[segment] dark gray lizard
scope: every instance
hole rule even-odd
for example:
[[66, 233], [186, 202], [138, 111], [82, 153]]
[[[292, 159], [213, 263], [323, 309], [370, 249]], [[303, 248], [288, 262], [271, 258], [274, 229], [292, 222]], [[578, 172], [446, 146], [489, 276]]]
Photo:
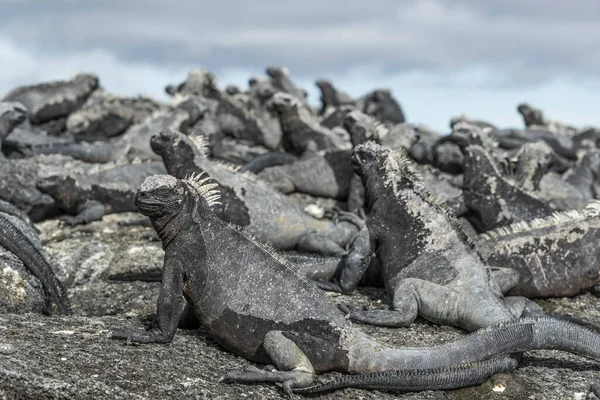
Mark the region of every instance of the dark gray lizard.
[[59, 313], [67, 315], [71, 315], [71, 308], [66, 291], [56, 276], [50, 264], [44, 255], [41, 240], [37, 229], [20, 210], [11, 204], [0, 200], [0, 245], [11, 252], [22, 261], [23, 265], [30, 271], [32, 275], [39, 279], [41, 283], [47, 298], [47, 312], [50, 313], [52, 301], [56, 304]]
[[442, 201], [434, 197], [424, 186], [407, 156], [401, 152], [395, 152], [370, 141], [355, 148], [352, 159], [354, 170], [361, 178], [365, 187], [367, 222], [352, 247], [339, 276], [339, 282], [331, 285], [334, 289], [338, 288], [347, 293], [354, 290], [367, 267], [373, 252], [378, 259], [387, 293], [390, 298], [391, 310], [352, 310], [349, 315], [352, 320], [383, 326], [409, 326], [419, 315], [433, 322], [445, 325], [457, 326], [469, 331], [512, 320], [526, 312], [537, 312], [537, 306], [525, 298], [515, 297], [505, 300], [496, 284], [492, 280], [487, 266], [479, 253], [475, 249], [453, 213]]
[[31, 122], [37, 124], [56, 119], [61, 117], [65, 117], [78, 108], [81, 107], [87, 98], [99, 85], [99, 80], [97, 76], [90, 74], [79, 74], [69, 81], [56, 81], [40, 84], [24, 86], [19, 87], [11, 91], [4, 97], [3, 101], [14, 101], [22, 103], [27, 109]]
[[[27, 110], [21, 103], [15, 102], [0, 102], [0, 150], [4, 139], [15, 127], [27, 120], [28, 117]], [[2, 157], [2, 153], [0, 151], [0, 157]]]
[[161, 108], [160, 104], [150, 98], [141, 96], [135, 97], [122, 97], [113, 95], [102, 90], [98, 89], [90, 96], [82, 107], [69, 115], [66, 121], [66, 129], [79, 140], [91, 141], [107, 139], [122, 134], [131, 126], [142, 122]]
[[477, 247], [488, 264], [512, 269], [519, 272], [519, 280], [516, 285], [508, 291], [509, 295], [525, 296], [531, 298], [574, 296], [590, 288], [600, 281], [600, 227], [600, 201], [596, 200], [590, 202], [586, 208], [580, 211], [556, 212], [547, 217], [517, 223], [492, 230], [480, 235], [477, 239]]
[[[136, 204], [143, 214], [149, 216], [165, 250], [163, 279], [157, 304], [157, 322], [146, 331], [117, 330], [110, 333], [111, 338], [143, 343], [167, 343], [172, 341], [180, 322], [196, 320], [224, 348], [251, 361], [275, 366], [262, 369], [251, 366], [226, 373], [222, 380], [244, 382], [280, 382], [288, 395], [295, 388], [307, 387], [314, 381], [316, 373], [334, 370], [357, 374], [380, 373], [376, 375], [360, 375], [343, 379], [345, 387], [381, 388], [384, 384], [387, 390], [420, 390], [430, 384], [437, 388], [452, 388], [479, 383], [495, 372], [511, 370], [517, 364], [504, 359], [479, 363], [501, 354], [540, 348], [562, 349], [600, 361], [600, 336], [580, 326], [547, 318], [527, 319], [466, 335], [453, 342], [424, 348], [396, 348], [388, 347], [356, 329], [314, 284], [296, 274], [293, 268], [280, 261], [270, 248], [261, 244], [240, 228], [224, 222], [211, 211], [219, 198], [218, 185], [204, 174], [179, 180], [169, 175], [159, 175], [148, 178], [136, 193]], [[321, 390], [328, 390], [332, 385], [325, 385]], [[188, 305], [183, 309], [184, 298]], [[320, 390], [312, 387], [311, 392]]]
[[315, 152], [321, 150], [340, 150], [352, 148], [349, 141], [334, 131], [321, 126], [318, 122], [302, 105], [298, 99], [288, 93], [278, 92], [273, 95], [268, 104], [270, 108], [278, 114], [282, 132], [282, 145], [285, 151], [298, 156], [302, 155], [306, 151]]
[[548, 204], [521, 189], [507, 180], [500, 171], [496, 162], [489, 153], [480, 146], [472, 145], [467, 147], [464, 162], [463, 189], [464, 202], [469, 211], [467, 215], [468, 219], [479, 232], [483, 232], [515, 222], [547, 216], [554, 211]]
[[[306, 193], [315, 196], [347, 200], [350, 190], [359, 192], [353, 194], [352, 203], [354, 207], [362, 205], [362, 186], [359, 180], [355, 175], [350, 164], [351, 149], [345, 150], [332, 150], [303, 157], [293, 163], [267, 168], [258, 173], [259, 177], [268, 182], [278, 190], [287, 194], [294, 192]], [[353, 111], [348, 114], [344, 120], [344, 128], [349, 132], [353, 147], [367, 140], [380, 140], [390, 132], [384, 125], [373, 118], [359, 111]]]
[[110, 163], [103, 171], [85, 175], [77, 175], [68, 173], [50, 176], [40, 179], [37, 183], [38, 189], [52, 197], [59, 208], [72, 215], [61, 216], [60, 220], [67, 225], [83, 224], [102, 219], [104, 215], [111, 213], [138, 211], [134, 203], [135, 193], [140, 184], [149, 176], [166, 172], [163, 162], [144, 162], [110, 167]]
[[205, 143], [199, 142], [197, 146], [189, 138], [177, 131], [166, 130], [151, 138], [151, 148], [162, 157], [168, 172], [175, 177], [182, 178], [190, 174], [205, 171], [210, 174], [221, 184], [222, 203], [215, 212], [225, 220], [245, 227], [262, 241], [269, 243], [281, 250], [300, 250], [325, 254], [345, 254], [344, 247], [350, 244], [358, 231], [357, 224], [343, 220], [337, 224], [327, 219], [319, 220], [305, 213], [298, 202], [276, 191], [266, 182], [247, 172], [241, 173], [227, 164], [212, 161], [207, 158]]

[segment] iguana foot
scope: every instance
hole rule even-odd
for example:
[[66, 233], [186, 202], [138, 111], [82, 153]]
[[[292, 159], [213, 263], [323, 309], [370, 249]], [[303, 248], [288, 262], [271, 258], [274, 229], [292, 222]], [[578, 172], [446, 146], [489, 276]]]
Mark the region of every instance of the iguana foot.
[[120, 330], [116, 330], [111, 332], [109, 336], [110, 339], [127, 340], [127, 344], [130, 344], [134, 342], [139, 343], [168, 343], [172, 341], [172, 337], [169, 337], [162, 332], [158, 329], [155, 328], [147, 331]]
[[292, 389], [308, 386], [314, 381], [314, 374], [300, 368], [296, 370], [286, 371], [270, 371], [265, 369], [261, 369], [251, 365], [249, 365], [241, 369], [229, 371], [219, 379], [219, 382], [244, 382], [248, 383], [267, 382], [280, 382], [284, 391], [288, 396], [293, 397]]

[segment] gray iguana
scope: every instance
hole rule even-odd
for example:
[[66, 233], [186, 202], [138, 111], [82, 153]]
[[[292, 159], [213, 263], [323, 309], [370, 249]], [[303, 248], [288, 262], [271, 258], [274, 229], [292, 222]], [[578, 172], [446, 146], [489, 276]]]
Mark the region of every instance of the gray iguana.
[[65, 289], [56, 276], [50, 264], [44, 254], [38, 230], [19, 209], [9, 203], [0, 200], [0, 245], [12, 253], [19, 259], [32, 275], [39, 279], [46, 295], [47, 312], [50, 313], [52, 301], [56, 304], [59, 314], [71, 315], [71, 306]]
[[600, 281], [600, 221], [600, 201], [594, 200], [589, 203], [582, 211], [574, 210], [563, 212], [556, 212], [547, 217], [524, 221], [492, 230], [480, 235], [476, 241], [479, 251], [488, 264], [512, 269], [519, 273], [519, 281], [508, 291], [508, 295], [526, 296], [528, 298], [536, 298], [574, 296], [592, 287]]
[[523, 314], [538, 312], [537, 305], [524, 298], [513, 297], [509, 300], [503, 299], [499, 288], [491, 278], [489, 270], [482, 257], [475, 249], [453, 213], [442, 201], [431, 195], [413, 169], [412, 164], [403, 152], [395, 152], [369, 141], [355, 148], [352, 159], [354, 170], [361, 178], [365, 187], [367, 220], [346, 259], [337, 281], [328, 286], [348, 293], [354, 290], [367, 267], [373, 252], [378, 259], [387, 293], [390, 298], [391, 310], [350, 310], [350, 318], [356, 321], [385, 326], [409, 326], [418, 315], [436, 323], [459, 327], [471, 331], [499, 323], [513, 320]]
[[65, 117], [83, 105], [88, 96], [99, 86], [99, 80], [97, 76], [90, 74], [79, 74], [69, 81], [56, 81], [33, 85], [22, 86], [15, 89], [10, 92], [4, 97], [3, 101], [14, 101], [19, 102], [27, 108], [29, 117], [32, 123], [38, 124], [63, 117]]
[[[527, 319], [476, 332], [449, 343], [420, 348], [396, 348], [388, 347], [356, 329], [313, 283], [300, 277], [268, 247], [258, 242], [239, 227], [225, 222], [215, 215], [211, 208], [219, 199], [218, 185], [204, 174], [179, 180], [167, 174], [148, 177], [136, 194], [136, 204], [143, 214], [149, 216], [165, 251], [163, 276], [157, 306], [157, 322], [146, 331], [117, 330], [110, 333], [111, 338], [143, 343], [171, 343], [180, 323], [187, 324], [195, 320], [224, 348], [251, 361], [275, 366], [262, 369], [251, 366], [226, 373], [222, 380], [244, 382], [280, 382], [289, 395], [293, 389], [306, 387], [313, 383], [316, 373], [334, 370], [359, 374], [337, 383], [345, 387], [382, 388], [389, 390], [416, 390], [434, 388], [453, 388], [479, 383], [495, 372], [511, 370], [517, 362], [506, 362], [506, 358], [494, 359], [497, 355], [540, 348], [562, 349], [600, 361], [600, 336], [580, 326], [547, 318]], [[309, 393], [331, 390], [332, 383], [306, 388]]]
[[298, 156], [302, 155], [306, 151], [315, 152], [321, 150], [342, 150], [352, 148], [348, 140], [334, 131], [321, 126], [318, 122], [303, 106], [298, 99], [288, 93], [280, 92], [276, 92], [268, 102], [269, 108], [273, 110], [278, 114], [282, 132], [282, 145], [285, 151]]
[[150, 98], [141, 96], [135, 97], [126, 97], [116, 96], [99, 89], [92, 93], [82, 107], [69, 115], [66, 121], [66, 129], [79, 140], [91, 141], [107, 139], [124, 133], [130, 126], [141, 123], [155, 112], [162, 108], [160, 104]]
[[[269, 243], [281, 250], [301, 250], [329, 254], [345, 254], [344, 248], [351, 243], [359, 229], [355, 223], [342, 220], [337, 224], [328, 219], [319, 220], [305, 213], [296, 201], [278, 192], [267, 183], [248, 172], [240, 173], [233, 167], [225, 163], [211, 161], [207, 156], [206, 144], [196, 138], [196, 144], [180, 132], [165, 130], [151, 138], [151, 148], [162, 157], [168, 172], [175, 177], [182, 178], [192, 173], [207, 172], [221, 184], [222, 204], [216, 210], [217, 215], [225, 220], [245, 227], [262, 241]], [[351, 221], [356, 219], [349, 215]]]
[[507, 180], [500, 171], [497, 161], [485, 150], [480, 146], [472, 145], [467, 147], [464, 161], [463, 190], [464, 202], [469, 211], [468, 219], [479, 232], [483, 232], [515, 222], [542, 217], [549, 215], [554, 211], [547, 203], [526, 192]]
[[[16, 127], [28, 119], [27, 109], [20, 103], [16, 102], [4, 102], [0, 102], [0, 144], [1, 146], [5, 137]], [[2, 155], [0, 151], [0, 158]]]
[[37, 187], [42, 192], [52, 196], [57, 207], [71, 215], [60, 216], [61, 221], [68, 225], [86, 224], [92, 221], [99, 220], [106, 214], [113, 213], [138, 211], [133, 200], [138, 187], [148, 176], [167, 172], [162, 162], [144, 162], [114, 166], [106, 165], [104, 169], [98, 172], [84, 175], [77, 175], [69, 173], [49, 176], [38, 180]]

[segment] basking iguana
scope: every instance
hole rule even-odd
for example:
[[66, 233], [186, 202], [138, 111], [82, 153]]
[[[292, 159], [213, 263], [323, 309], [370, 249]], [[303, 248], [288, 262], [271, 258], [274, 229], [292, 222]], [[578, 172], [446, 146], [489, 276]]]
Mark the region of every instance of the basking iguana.
[[99, 89], [92, 93], [82, 107], [69, 115], [66, 121], [66, 129], [79, 140], [91, 141], [107, 139], [122, 134], [131, 126], [142, 122], [161, 108], [160, 104], [150, 98], [141, 96], [135, 97], [126, 97], [116, 96]]
[[[157, 307], [157, 323], [147, 331], [112, 331], [110, 338], [143, 343], [167, 343], [172, 341], [180, 322], [200, 324], [224, 348], [251, 361], [275, 366], [265, 369], [250, 367], [226, 373], [223, 379], [230, 381], [253, 382], [280, 382], [288, 394], [295, 388], [307, 387], [314, 381], [316, 373], [334, 370], [358, 374], [379, 373], [375, 375], [346, 377], [341, 384], [345, 387], [384, 388], [388, 390], [417, 390], [429, 388], [452, 388], [479, 383], [494, 372], [510, 370], [516, 366], [515, 361], [507, 364], [505, 358], [489, 360], [496, 355], [542, 348], [560, 349], [600, 360], [600, 335], [580, 326], [545, 317], [512, 322], [464, 336], [453, 342], [424, 348], [392, 348], [376, 341], [354, 327], [315, 285], [297, 275], [294, 269], [280, 260], [272, 249], [258, 242], [239, 227], [226, 223], [213, 213], [212, 208], [219, 200], [218, 185], [210, 181], [210, 177], [203, 174], [180, 180], [168, 175], [158, 175], [147, 178], [136, 193], [136, 204], [141, 212], [149, 217], [162, 242], [165, 252], [163, 277]], [[311, 392], [331, 389], [331, 384], [306, 389]], [[183, 309], [184, 297], [188, 305]]]
[[87, 98], [99, 86], [99, 80], [97, 76], [90, 74], [79, 74], [69, 81], [56, 81], [40, 84], [22, 86], [15, 89], [10, 92], [4, 97], [3, 101], [14, 101], [19, 102], [25, 106], [28, 111], [29, 118], [31, 122], [37, 124], [63, 117], [65, 117], [78, 108], [81, 107]]
[[353, 245], [339, 276], [339, 282], [322, 285], [348, 293], [354, 290], [367, 267], [373, 252], [378, 259], [384, 283], [390, 299], [391, 310], [352, 310], [349, 315], [352, 320], [378, 325], [399, 327], [410, 325], [418, 315], [440, 324], [460, 327], [469, 331], [512, 320], [526, 312], [537, 312], [535, 304], [524, 298], [513, 297], [508, 300], [503, 299], [499, 288], [491, 278], [490, 273], [480, 254], [476, 251], [451, 210], [425, 188], [420, 178], [414, 171], [412, 164], [403, 152], [396, 152], [371, 142], [355, 147], [352, 158], [353, 167], [363, 181], [367, 213], [366, 223]]
[[477, 247], [488, 264], [512, 269], [519, 272], [519, 282], [508, 291], [508, 295], [526, 296], [528, 298], [536, 298], [574, 296], [592, 287], [600, 281], [600, 213], [600, 201], [595, 200], [590, 202], [586, 208], [580, 211], [556, 212], [547, 217], [517, 223], [486, 232], [477, 238]]
[[326, 128], [320, 125], [316, 119], [307, 111], [296, 97], [287, 93], [281, 92], [276, 92], [268, 102], [269, 108], [273, 110], [278, 114], [282, 132], [282, 145], [285, 151], [298, 156], [302, 155], [305, 151], [312, 152], [316, 152], [320, 150], [342, 150], [351, 148], [349, 141], [335, 131]]
[[[249, 173], [240, 173], [227, 164], [212, 161], [207, 158], [205, 143], [200, 142], [198, 147], [189, 138], [177, 131], [165, 130], [151, 138], [151, 148], [163, 158], [167, 171], [175, 177], [182, 178], [192, 173], [207, 172], [221, 184], [222, 204], [216, 210], [217, 215], [226, 221], [246, 227], [251, 234], [281, 250], [300, 250], [325, 254], [345, 254], [344, 248], [352, 242], [359, 228], [354, 223], [343, 220], [337, 224], [327, 219], [319, 220], [305, 213], [298, 202], [276, 191], [266, 182]], [[350, 220], [356, 219], [349, 215]]]
[[[301, 192], [315, 196], [345, 200], [350, 197], [354, 196], [351, 202], [356, 206], [362, 204], [362, 186], [359, 180], [355, 175], [350, 164], [351, 149], [344, 150], [331, 150], [303, 157], [294, 162], [267, 168], [259, 172], [258, 176], [283, 193]], [[382, 124], [373, 118], [359, 111], [349, 112], [344, 121], [344, 127], [350, 135], [353, 147], [367, 140], [380, 140], [388, 134], [389, 130]]]
[[[2, 101], [0, 104], [0, 148], [5, 137], [17, 126], [27, 120], [28, 116], [26, 108], [21, 103], [15, 102], [6, 102]], [[0, 151], [0, 157], [2, 157], [2, 153]]]
[[60, 220], [67, 225], [83, 224], [102, 219], [103, 216], [110, 213], [129, 212], [137, 211], [134, 202], [135, 193], [140, 184], [149, 176], [166, 172], [163, 162], [145, 162], [121, 165], [107, 168], [95, 173], [83, 175], [77, 175], [69, 173], [49, 176], [41, 179], [37, 182], [37, 188], [42, 192], [51, 196], [60, 209], [72, 215], [61, 216]]
[[472, 145], [466, 148], [464, 163], [463, 188], [464, 203], [469, 211], [468, 219], [479, 232], [483, 232], [515, 222], [542, 217], [549, 215], [554, 211], [547, 203], [522, 190], [503, 176], [496, 162], [489, 153], [482, 146]]
[[71, 314], [71, 307], [66, 291], [56, 276], [50, 264], [44, 255], [39, 233], [37, 229], [20, 210], [11, 204], [0, 200], [0, 246], [3, 247], [14, 254], [30, 272], [34, 276], [39, 279], [46, 295], [47, 312], [50, 313], [52, 301], [56, 304], [59, 313], [69, 315]]

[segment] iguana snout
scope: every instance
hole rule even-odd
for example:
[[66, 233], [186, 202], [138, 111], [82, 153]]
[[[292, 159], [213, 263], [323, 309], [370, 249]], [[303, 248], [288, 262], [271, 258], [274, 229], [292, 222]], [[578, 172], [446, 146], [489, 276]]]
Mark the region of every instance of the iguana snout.
[[135, 195], [135, 204], [142, 214], [151, 217], [157, 217], [162, 216], [179, 208], [183, 200], [184, 192], [184, 187], [176, 178], [170, 175], [154, 175], [145, 179]]
[[162, 130], [160, 133], [153, 135], [150, 140], [150, 145], [152, 150], [156, 153], [160, 155], [168, 148], [169, 148], [175, 137], [174, 131], [166, 130]]

